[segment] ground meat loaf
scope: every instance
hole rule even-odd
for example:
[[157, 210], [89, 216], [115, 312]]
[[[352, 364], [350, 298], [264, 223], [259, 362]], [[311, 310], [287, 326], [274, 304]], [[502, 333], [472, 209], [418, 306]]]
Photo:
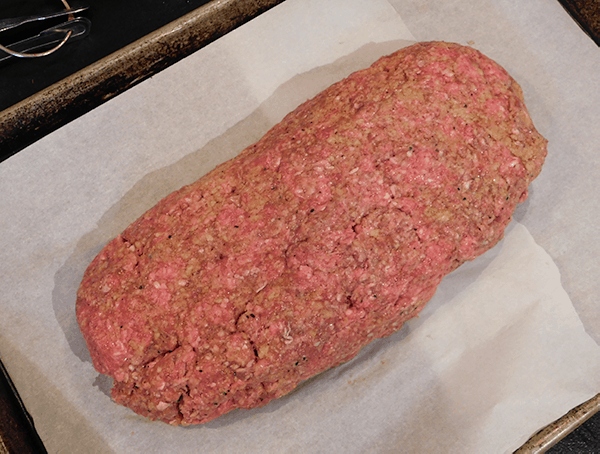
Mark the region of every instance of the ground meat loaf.
[[303, 380], [353, 358], [369, 341], [395, 332], [431, 298], [443, 276], [497, 244], [517, 204], [526, 198], [528, 184], [538, 175], [546, 154], [546, 140], [536, 131], [524, 105], [522, 91], [505, 70], [473, 48], [432, 41], [404, 48], [330, 87], [289, 114], [256, 143], [194, 183], [164, 198], [106, 246], [87, 268], [77, 296], [77, 318], [97, 370], [114, 378], [113, 399], [142, 415], [177, 425], [203, 423], [236, 408], [258, 407], [289, 392]]

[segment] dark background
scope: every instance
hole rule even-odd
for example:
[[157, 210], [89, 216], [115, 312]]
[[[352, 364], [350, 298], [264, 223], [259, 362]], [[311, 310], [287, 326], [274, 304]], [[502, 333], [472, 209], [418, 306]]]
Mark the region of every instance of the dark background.
[[562, 439], [558, 444], [546, 451], [549, 454], [593, 454], [600, 453], [600, 413], [597, 413], [589, 419], [589, 420], [569, 434], [566, 438]]
[[[73, 8], [88, 6], [88, 10], [77, 15], [86, 17], [92, 21], [91, 33], [84, 39], [67, 44], [50, 56], [31, 59], [12, 58], [0, 64], [0, 111], [1, 111], [74, 73], [182, 16], [209, 2], [209, 0], [151, 0], [137, 1], [115, 0], [90, 1], [70, 0], [69, 5]], [[0, 18], [19, 17], [64, 9], [61, 0], [0, 0]], [[68, 19], [64, 17], [57, 20], [42, 21], [0, 34], [0, 43], [5, 46], [21, 39], [35, 35], [44, 29]]]

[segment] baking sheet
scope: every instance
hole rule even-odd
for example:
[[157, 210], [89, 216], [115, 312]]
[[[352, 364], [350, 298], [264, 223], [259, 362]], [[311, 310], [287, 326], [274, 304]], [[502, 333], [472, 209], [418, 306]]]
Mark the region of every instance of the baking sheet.
[[[231, 452], [306, 452], [459, 452], [508, 452], [517, 448], [534, 431], [595, 394], [599, 388], [598, 318], [595, 309], [598, 246], [594, 240], [600, 170], [594, 153], [600, 138], [593, 126], [598, 113], [597, 75], [600, 63], [595, 47], [559, 6], [546, 1], [517, 6], [516, 1], [470, 3], [458, 1], [442, 5], [432, 2], [286, 0], [283, 4], [0, 164], [1, 287], [0, 352], [50, 452], [162, 452], [175, 446], [181, 452]], [[94, 371], [73, 318], [74, 294], [86, 265], [105, 243], [162, 196], [199, 176], [254, 141], [295, 104], [351, 71], [410, 41], [440, 39], [474, 45], [505, 66], [522, 84], [530, 111], [538, 128], [550, 141], [550, 155], [541, 176], [534, 182], [529, 200], [519, 208], [504, 243], [447, 278], [422, 315], [393, 336], [371, 344], [354, 361], [306, 382], [295, 392], [261, 409], [234, 412], [204, 426], [180, 429], [145, 421], [108, 399], [109, 380]]]

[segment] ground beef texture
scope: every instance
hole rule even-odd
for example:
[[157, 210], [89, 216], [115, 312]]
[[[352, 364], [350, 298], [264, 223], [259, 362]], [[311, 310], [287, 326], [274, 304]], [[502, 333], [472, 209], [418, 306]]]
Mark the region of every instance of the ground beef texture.
[[546, 141], [536, 130], [525, 107], [521, 88], [502, 67], [472, 48], [449, 43], [427, 42], [404, 48], [347, 77], [301, 105], [254, 144], [195, 182], [167, 196], [103, 248], [87, 269], [77, 295], [76, 315], [96, 370], [113, 378], [112, 399], [141, 415], [175, 425], [204, 423], [234, 409], [258, 407], [291, 391], [305, 379], [353, 358], [369, 341], [396, 332], [405, 321], [417, 315], [445, 275], [498, 243], [517, 205], [527, 197], [527, 186], [539, 173], [547, 152]]

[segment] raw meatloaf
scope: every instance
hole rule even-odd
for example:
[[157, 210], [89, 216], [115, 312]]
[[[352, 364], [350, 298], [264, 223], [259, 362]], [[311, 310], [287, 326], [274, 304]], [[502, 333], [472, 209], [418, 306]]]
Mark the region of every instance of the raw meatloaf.
[[394, 333], [431, 298], [443, 276], [497, 244], [518, 202], [525, 200], [529, 183], [538, 175], [546, 154], [546, 141], [535, 129], [523, 101], [522, 90], [505, 70], [473, 48], [432, 41], [404, 48], [330, 87], [289, 114], [257, 142], [194, 183], [172, 193], [138, 219], [101, 251], [86, 271], [77, 296], [77, 317], [97, 371], [114, 377], [113, 399], [142, 415], [176, 425], [203, 423], [236, 408], [254, 408], [288, 393], [303, 380], [352, 358], [371, 340]]

